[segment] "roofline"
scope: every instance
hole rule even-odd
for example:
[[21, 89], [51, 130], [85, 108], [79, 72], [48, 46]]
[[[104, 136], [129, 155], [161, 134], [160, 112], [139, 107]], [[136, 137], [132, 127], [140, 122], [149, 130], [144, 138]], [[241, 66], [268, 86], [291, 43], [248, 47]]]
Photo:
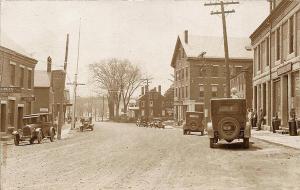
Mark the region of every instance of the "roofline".
[[178, 34], [175, 46], [173, 53], [172, 59], [171, 62], [171, 67], [175, 68], [175, 63], [174, 65], [175, 57], [175, 53], [177, 48], [178, 48], [179, 43], [180, 41], [181, 43], [180, 38]]
[[[228, 61], [253, 61], [253, 58], [240, 58], [242, 57], [238, 58], [236, 57], [232, 57], [228, 59], [230, 60]], [[204, 59], [209, 61], [213, 60], [216, 61], [214, 60], [221, 61], [225, 61], [225, 58], [221, 57], [205, 57]], [[187, 57], [187, 59], [196, 60], [203, 60], [203, 58], [193, 57]]]
[[32, 64], [37, 64], [38, 61], [37, 60], [27, 56], [23, 54], [22, 54], [10, 49], [3, 46], [0, 46], [0, 50], [9, 54], [14, 55], [18, 57], [19, 57], [23, 58], [28, 59], [34, 63]]
[[264, 28], [264, 27], [270, 25], [269, 20], [272, 20], [274, 16], [275, 17], [278, 14], [282, 13], [282, 10], [285, 10], [287, 7], [287, 5], [292, 3], [292, 1], [281, 1], [279, 5], [275, 7], [268, 16], [250, 36], [250, 38], [252, 41], [254, 37], [255, 38]]

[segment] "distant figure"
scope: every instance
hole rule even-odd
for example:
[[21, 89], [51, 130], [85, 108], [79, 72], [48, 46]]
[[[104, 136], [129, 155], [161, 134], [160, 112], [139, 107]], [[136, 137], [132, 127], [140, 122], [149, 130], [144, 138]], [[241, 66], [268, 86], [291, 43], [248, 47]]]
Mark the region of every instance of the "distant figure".
[[248, 120], [251, 124], [252, 126], [252, 122], [253, 110], [254, 109], [251, 108], [247, 109], [248, 114], [247, 115]]
[[240, 97], [237, 95], [237, 89], [236, 88], [232, 88], [231, 91], [231, 98], [237, 99], [238, 98]]
[[262, 126], [264, 119], [264, 115], [263, 110], [264, 109], [260, 108], [258, 116], [259, 116], [258, 119], [258, 124], [257, 122], [258, 127], [257, 125], [258, 129], [257, 128], [258, 131], [261, 130], [261, 126]]
[[255, 109], [253, 109], [252, 114], [252, 118], [251, 122], [252, 128], [256, 127], [257, 121], [257, 113]]

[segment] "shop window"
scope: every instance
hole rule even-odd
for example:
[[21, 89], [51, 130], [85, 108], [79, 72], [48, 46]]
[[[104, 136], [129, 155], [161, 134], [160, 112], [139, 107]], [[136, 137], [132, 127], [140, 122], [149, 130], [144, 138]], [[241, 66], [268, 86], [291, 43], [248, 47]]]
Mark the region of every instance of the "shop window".
[[205, 86], [201, 85], [199, 87], [199, 96], [200, 98], [204, 98], [204, 87]]
[[195, 111], [198, 112], [204, 112], [204, 106], [202, 105], [196, 104], [195, 107]]
[[273, 103], [274, 107], [274, 111], [273, 116], [275, 116], [275, 113], [278, 113], [279, 117], [281, 114], [281, 93], [280, 84], [280, 80], [278, 81], [274, 81], [274, 99], [273, 97], [274, 102]]
[[8, 103], [8, 123], [10, 126], [14, 126], [14, 117], [15, 113], [14, 115], [15, 111], [15, 101], [11, 100], [9, 100]]

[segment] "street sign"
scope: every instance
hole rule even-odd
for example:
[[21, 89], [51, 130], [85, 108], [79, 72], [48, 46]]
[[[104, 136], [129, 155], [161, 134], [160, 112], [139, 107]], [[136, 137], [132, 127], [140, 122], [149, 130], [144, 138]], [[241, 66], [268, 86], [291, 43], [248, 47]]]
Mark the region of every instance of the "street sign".
[[0, 93], [21, 93], [21, 88], [19, 87], [0, 87]]

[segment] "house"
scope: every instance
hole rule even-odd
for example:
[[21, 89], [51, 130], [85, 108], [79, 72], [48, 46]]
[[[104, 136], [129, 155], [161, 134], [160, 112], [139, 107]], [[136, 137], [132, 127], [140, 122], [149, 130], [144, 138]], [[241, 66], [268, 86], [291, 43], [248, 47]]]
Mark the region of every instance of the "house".
[[[204, 112], [206, 117], [210, 120], [210, 98], [220, 98], [225, 97], [226, 81], [225, 57], [224, 52], [223, 37], [214, 37], [190, 35], [185, 30], [184, 35], [179, 35], [177, 39], [171, 63], [171, 65], [174, 69], [174, 74], [175, 78], [174, 85], [174, 120], [181, 121], [185, 120], [185, 111], [193, 111]], [[230, 60], [229, 62], [231, 75], [238, 73], [244, 68], [251, 66], [253, 62], [252, 53], [244, 48], [251, 43], [248, 38], [228, 38], [229, 48], [229, 54]]]
[[141, 94], [138, 100], [138, 104], [140, 113], [140, 117], [145, 118], [150, 120], [156, 117], [166, 117], [164, 97], [161, 93], [161, 86], [159, 85], [157, 91], [156, 87], [150, 90], [148, 90], [148, 85], [145, 85], [147, 86], [141, 88]]
[[[27, 114], [31, 114], [33, 110], [33, 106], [35, 98], [34, 93], [34, 71], [37, 61], [21, 49], [15, 48], [18, 46], [13, 46], [14, 44], [10, 42], [5, 47], [0, 45], [0, 88], [1, 86], [0, 95], [1, 106], [0, 111], [0, 131], [2, 134], [9, 133], [13, 130], [21, 127], [23, 115]], [[3, 40], [1, 45], [6, 45], [5, 40]], [[16, 49], [10, 49], [10, 46], [12, 47]]]
[[253, 49], [254, 58], [253, 73], [253, 105], [256, 110], [262, 108], [266, 119], [266, 129], [271, 126], [272, 119], [277, 113], [281, 121], [282, 128], [288, 128], [289, 112], [294, 109], [298, 117], [300, 114], [300, 77], [299, 73], [300, 67], [300, 5], [299, 1], [283, 1], [274, 0], [270, 2], [270, 13], [266, 19], [261, 24], [250, 36]]

